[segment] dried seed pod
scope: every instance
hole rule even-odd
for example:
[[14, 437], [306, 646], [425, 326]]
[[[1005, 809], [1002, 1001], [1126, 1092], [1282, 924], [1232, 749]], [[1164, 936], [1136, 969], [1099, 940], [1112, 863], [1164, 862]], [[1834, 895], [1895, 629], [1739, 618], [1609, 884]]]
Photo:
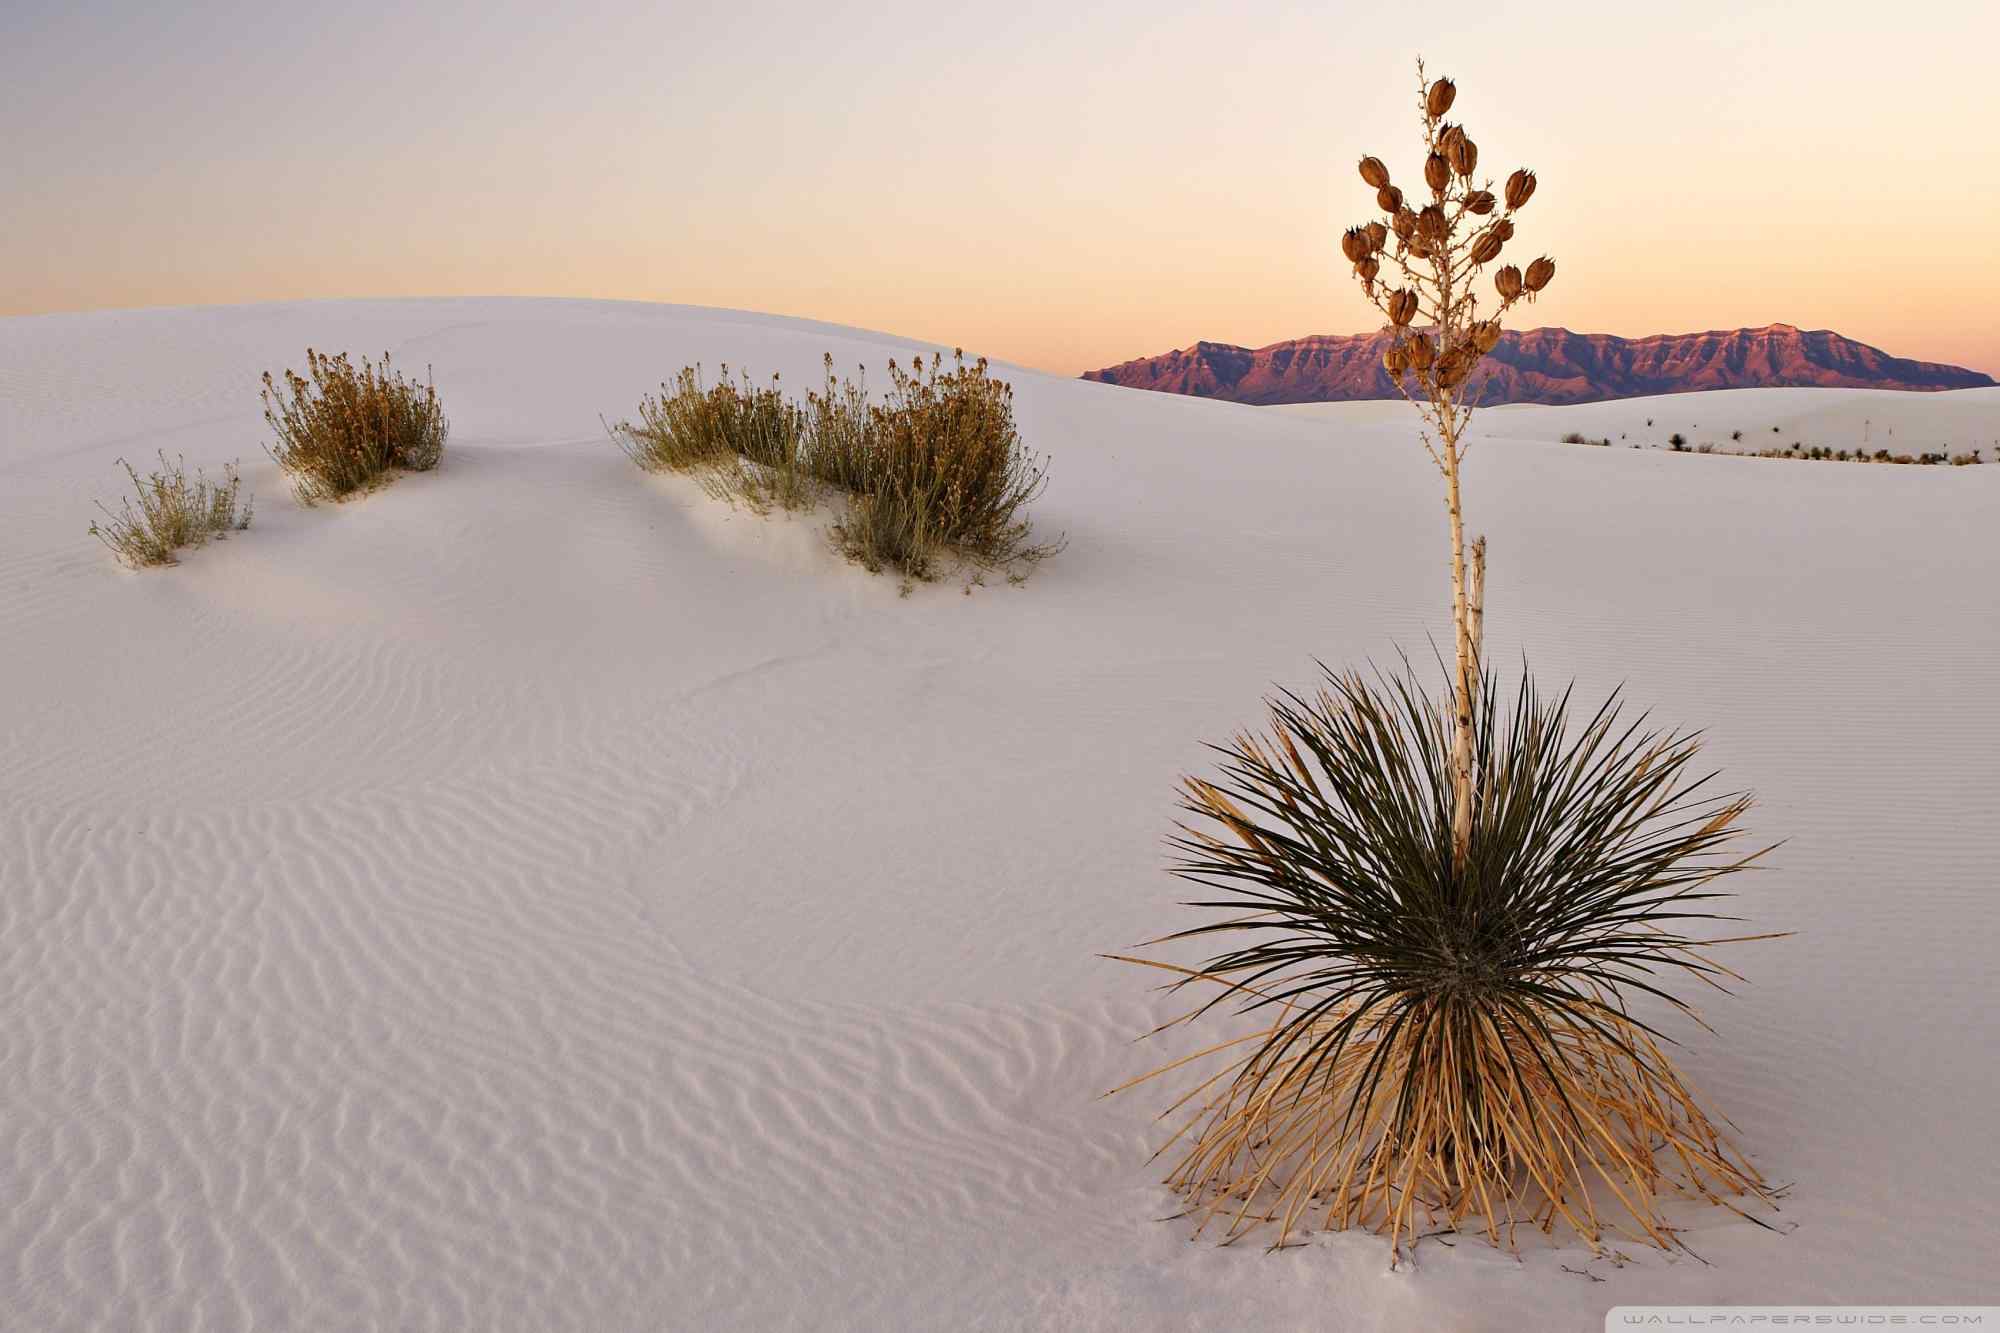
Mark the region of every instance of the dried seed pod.
[[1496, 200], [1492, 193], [1483, 190], [1473, 192], [1466, 197], [1465, 206], [1469, 212], [1479, 215], [1486, 215], [1492, 213], [1496, 205]]
[[1555, 274], [1555, 262], [1551, 257], [1543, 256], [1532, 262], [1526, 271], [1524, 282], [1529, 293], [1540, 293], [1549, 283]]
[[1364, 230], [1369, 247], [1371, 253], [1380, 253], [1386, 245], [1388, 234], [1387, 228], [1380, 221], [1371, 221], [1365, 225]]
[[1406, 343], [1409, 364], [1415, 369], [1421, 371], [1429, 369], [1434, 361], [1435, 349], [1428, 335], [1419, 332]]
[[1413, 236], [1405, 242], [1405, 248], [1411, 256], [1421, 258], [1429, 257], [1432, 253], [1431, 247], [1419, 238]]
[[1424, 172], [1426, 182], [1435, 194], [1442, 195], [1450, 181], [1450, 167], [1446, 159], [1440, 154], [1432, 153], [1427, 157]]
[[1431, 84], [1426, 97], [1426, 109], [1430, 117], [1435, 118], [1443, 115], [1449, 110], [1455, 99], [1455, 85], [1450, 78], [1440, 78]]
[[1511, 174], [1506, 184], [1505, 197], [1507, 207], [1510, 211], [1521, 208], [1532, 196], [1536, 187], [1536, 178], [1534, 172], [1524, 169], [1518, 169]]
[[1474, 325], [1470, 332], [1471, 345], [1477, 348], [1481, 355], [1491, 352], [1498, 343], [1501, 335], [1501, 326], [1497, 320], [1487, 320]]
[[1398, 237], [1406, 240], [1416, 231], [1417, 217], [1414, 211], [1404, 207], [1397, 210], [1392, 220], [1392, 227]]
[[1487, 264], [1499, 256], [1502, 250], [1502, 240], [1491, 228], [1479, 235], [1470, 252], [1471, 261], [1475, 264]]
[[1408, 368], [1408, 359], [1406, 349], [1400, 344], [1395, 344], [1385, 350], [1383, 358], [1384, 369], [1395, 379], [1402, 379]]
[[1510, 219], [1503, 217], [1490, 225], [1489, 230], [1499, 238], [1503, 243], [1512, 239], [1515, 233], [1515, 228]]
[[1465, 132], [1461, 125], [1451, 124], [1442, 127], [1436, 138], [1437, 149], [1448, 157], [1452, 145], [1465, 139]]
[[1448, 161], [1453, 170], [1461, 177], [1470, 177], [1476, 168], [1478, 153], [1476, 143], [1462, 134], [1447, 149]]
[[1380, 267], [1379, 260], [1370, 256], [1359, 261], [1355, 267], [1355, 271], [1365, 285], [1372, 283], [1379, 274]]
[[1441, 387], [1451, 388], [1462, 382], [1468, 372], [1468, 368], [1463, 348], [1455, 348], [1437, 358], [1434, 378]]
[[1519, 296], [1523, 289], [1523, 278], [1519, 269], [1512, 264], [1499, 269], [1495, 276], [1496, 289], [1503, 299], [1510, 302]]
[[1389, 186], [1390, 178], [1387, 168], [1379, 159], [1373, 156], [1366, 156], [1360, 160], [1359, 169], [1361, 177], [1367, 185], [1378, 190]]
[[1360, 227], [1350, 228], [1343, 234], [1341, 244], [1343, 254], [1351, 262], [1357, 262], [1366, 257], [1370, 250], [1365, 229]]
[[1442, 241], [1448, 233], [1449, 225], [1441, 207], [1434, 204], [1425, 207], [1418, 216], [1417, 229], [1418, 235], [1429, 244], [1436, 244]]
[[1407, 327], [1418, 314], [1418, 298], [1415, 292], [1404, 287], [1389, 295], [1387, 311], [1393, 323], [1400, 327]]
[[1397, 187], [1391, 185], [1378, 188], [1376, 199], [1383, 212], [1392, 214], [1402, 206], [1403, 198], [1402, 191]]

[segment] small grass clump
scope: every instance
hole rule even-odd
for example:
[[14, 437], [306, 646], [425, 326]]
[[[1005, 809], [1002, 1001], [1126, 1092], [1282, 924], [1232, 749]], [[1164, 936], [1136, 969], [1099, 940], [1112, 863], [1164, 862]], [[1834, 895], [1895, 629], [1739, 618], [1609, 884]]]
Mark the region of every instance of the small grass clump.
[[263, 376], [265, 417], [278, 438], [270, 453], [291, 479], [299, 501], [310, 506], [324, 499], [336, 500], [383, 483], [399, 471], [428, 471], [439, 463], [449, 429], [433, 385], [411, 383], [393, 369], [386, 351], [379, 366], [364, 358], [358, 371], [345, 353], [330, 357], [308, 348], [306, 377], [285, 370], [281, 387], [267, 371]]
[[1241, 735], [1225, 748], [1219, 778], [1185, 780], [1178, 874], [1204, 889], [1191, 905], [1217, 918], [1152, 943], [1217, 940], [1224, 949], [1197, 967], [1129, 957], [1213, 994], [1168, 1029], [1226, 1005], [1253, 1019], [1251, 1028], [1136, 1081], [1232, 1052], [1165, 1113], [1187, 1119], [1160, 1152], [1179, 1152], [1167, 1182], [1187, 1197], [1189, 1213], [1233, 1238], [1270, 1223], [1280, 1246], [1300, 1227], [1365, 1227], [1387, 1234], [1398, 1253], [1418, 1236], [1468, 1225], [1511, 1247], [1516, 1227], [1565, 1223], [1596, 1249], [1611, 1231], [1671, 1248], [1679, 1243], [1660, 1203], [1678, 1195], [1743, 1212], [1731, 1198], [1773, 1199], [1777, 1194], [1733, 1147], [1664, 1052], [1670, 1041], [1628, 1003], [1639, 996], [1693, 1018], [1671, 979], [1719, 985], [1736, 974], [1710, 959], [1700, 927], [1721, 921], [1714, 882], [1757, 859], [1732, 850], [1748, 796], [1710, 793], [1695, 738], [1622, 720], [1616, 696], [1576, 727], [1566, 717], [1570, 697], [1542, 698], [1525, 676], [1510, 709], [1497, 706], [1490, 672], [1477, 690], [1472, 836], [1455, 856], [1451, 709], [1409, 677], [1328, 674], [1315, 698], [1286, 693], [1272, 703], [1269, 736]]
[[225, 465], [220, 482], [210, 482], [198, 468], [191, 480], [187, 475], [183, 458], [169, 462], [162, 451], [159, 455], [160, 469], [142, 477], [127, 460], [118, 460], [129, 476], [134, 495], [123, 500], [117, 513], [99, 502], [105, 520], [91, 523], [89, 532], [105, 544], [121, 561], [134, 568], [177, 564], [177, 550], [205, 545], [211, 538], [224, 538], [229, 531], [249, 528], [254, 501], [246, 498], [238, 508], [241, 480], [233, 464]]
[[743, 373], [705, 386], [698, 367], [686, 368], [640, 405], [640, 420], [610, 427], [621, 448], [642, 468], [693, 474], [713, 496], [744, 502], [757, 512], [808, 507], [829, 491], [845, 498], [845, 513], [831, 528], [836, 548], [871, 571], [895, 568], [909, 580], [933, 580], [952, 562], [988, 569], [1031, 564], [1059, 549], [1060, 543], [1032, 543], [1024, 510], [1046, 484], [1045, 467], [1024, 449], [1013, 421], [1011, 385], [990, 376], [984, 359], [967, 365], [961, 352], [947, 370], [940, 356], [889, 365], [891, 388], [883, 402], [871, 401], [864, 382], [836, 379], [828, 355], [823, 386], [800, 404], [785, 397], [776, 376], [768, 387], [755, 386]]

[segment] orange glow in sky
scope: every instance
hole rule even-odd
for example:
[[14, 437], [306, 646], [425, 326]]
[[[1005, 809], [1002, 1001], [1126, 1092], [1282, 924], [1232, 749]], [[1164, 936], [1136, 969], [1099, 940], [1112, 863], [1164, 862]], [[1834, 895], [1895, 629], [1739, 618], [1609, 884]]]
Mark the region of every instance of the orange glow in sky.
[[[673, 301], [802, 315], [924, 338], [1055, 371], [1075, 372], [1207, 339], [1254, 344], [1375, 324], [1338, 259], [1337, 235], [1371, 206], [1352, 164], [1367, 151], [1414, 177], [1416, 41], [1386, 6], [1137, 3], [664, 5], [644, 3], [305, 6], [285, 3], [74, 8], [33, 0], [0, 16], [0, 127], [9, 146], [0, 313], [335, 296], [537, 294]], [[2000, 47], [2000, 8], [1987, 3], [1838, 3], [1448, 5], [1422, 36], [1432, 71], [1456, 77], [1461, 117], [1496, 175], [1528, 164], [1542, 179], [1515, 248], [1557, 255], [1561, 274], [1546, 298], [1514, 322], [1638, 336], [1780, 322], [1833, 329], [1893, 353], [2000, 372], [2000, 179], [1990, 58]]]

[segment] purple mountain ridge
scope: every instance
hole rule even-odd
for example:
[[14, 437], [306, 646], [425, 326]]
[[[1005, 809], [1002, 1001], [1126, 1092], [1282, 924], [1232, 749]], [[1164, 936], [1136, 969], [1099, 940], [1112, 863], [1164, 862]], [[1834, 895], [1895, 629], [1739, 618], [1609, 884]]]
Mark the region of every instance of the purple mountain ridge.
[[[1804, 331], [1783, 323], [1763, 327], [1632, 339], [1549, 327], [1505, 333], [1482, 367], [1479, 402], [1561, 404], [1704, 390], [1778, 386], [1859, 387], [1930, 392], [1995, 385], [1993, 376], [1957, 366], [1899, 358], [1827, 330]], [[1188, 348], [1084, 373], [1081, 378], [1136, 388], [1262, 405], [1392, 398], [1401, 396], [1381, 365], [1388, 332], [1352, 335], [1314, 335], [1254, 349], [1203, 341]]]

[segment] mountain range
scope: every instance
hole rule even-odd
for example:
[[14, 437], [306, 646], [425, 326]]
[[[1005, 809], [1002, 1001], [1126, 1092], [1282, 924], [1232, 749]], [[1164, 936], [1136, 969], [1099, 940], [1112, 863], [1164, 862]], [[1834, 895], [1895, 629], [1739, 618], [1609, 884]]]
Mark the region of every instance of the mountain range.
[[[1701, 390], [1775, 386], [1863, 387], [1923, 391], [1990, 386], [1997, 382], [1985, 373], [1951, 365], [1900, 358], [1827, 330], [1804, 331], [1785, 323], [1766, 327], [1634, 338], [1578, 333], [1555, 327], [1505, 332], [1485, 363], [1479, 402], [1561, 404]], [[1381, 364], [1391, 336], [1386, 331], [1355, 335], [1316, 335], [1253, 348], [1204, 341], [1187, 348], [1084, 373], [1084, 379], [1144, 389], [1255, 404], [1272, 404], [1394, 398], [1400, 395]]]

